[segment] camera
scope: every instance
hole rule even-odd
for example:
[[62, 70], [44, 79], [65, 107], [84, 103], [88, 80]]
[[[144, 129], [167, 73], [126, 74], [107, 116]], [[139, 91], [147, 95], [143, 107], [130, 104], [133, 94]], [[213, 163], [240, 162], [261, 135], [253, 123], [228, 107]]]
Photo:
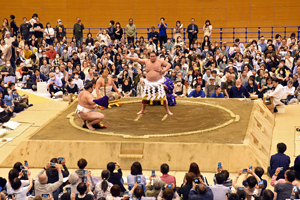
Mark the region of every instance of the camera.
[[296, 128], [296, 131], [299, 132], [300, 132], [300, 128]]

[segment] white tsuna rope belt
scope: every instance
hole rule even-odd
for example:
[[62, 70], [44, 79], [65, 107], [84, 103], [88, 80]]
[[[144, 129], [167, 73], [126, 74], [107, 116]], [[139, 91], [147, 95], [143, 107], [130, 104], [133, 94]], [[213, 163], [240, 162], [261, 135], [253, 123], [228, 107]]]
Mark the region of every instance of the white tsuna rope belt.
[[[150, 82], [146, 79], [144, 80], [145, 82], [144, 90], [142, 96], [143, 97], [145, 97], [147, 91], [147, 100], [151, 100], [152, 102], [155, 98], [159, 99], [164, 97], [165, 96], [164, 85], [163, 87], [164, 80], [163, 78], [155, 82]], [[158, 96], [156, 98], [156, 88], [157, 90], [157, 94]], [[152, 94], [151, 92], [152, 89]]]

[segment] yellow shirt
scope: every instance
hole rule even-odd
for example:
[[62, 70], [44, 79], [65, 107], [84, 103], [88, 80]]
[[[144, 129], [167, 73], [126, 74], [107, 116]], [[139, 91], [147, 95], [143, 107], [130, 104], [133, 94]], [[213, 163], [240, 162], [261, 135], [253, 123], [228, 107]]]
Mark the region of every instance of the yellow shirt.
[[24, 55], [25, 59], [30, 59], [31, 55], [32, 55], [32, 51], [30, 50], [26, 51], [25, 49], [24, 51]]

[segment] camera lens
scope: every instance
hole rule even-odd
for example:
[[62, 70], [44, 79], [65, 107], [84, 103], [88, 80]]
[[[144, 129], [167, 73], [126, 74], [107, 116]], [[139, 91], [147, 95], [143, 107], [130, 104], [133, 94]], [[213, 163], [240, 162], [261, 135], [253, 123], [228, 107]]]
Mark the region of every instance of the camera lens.
[[296, 128], [296, 131], [299, 132], [300, 132], [300, 128]]

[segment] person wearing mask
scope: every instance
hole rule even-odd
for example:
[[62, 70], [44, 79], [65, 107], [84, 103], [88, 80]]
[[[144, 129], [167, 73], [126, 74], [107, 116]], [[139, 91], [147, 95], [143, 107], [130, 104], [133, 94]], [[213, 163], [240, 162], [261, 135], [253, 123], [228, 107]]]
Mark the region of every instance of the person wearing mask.
[[36, 70], [35, 68], [34, 73], [32, 76], [32, 90], [36, 91], [37, 89], [37, 83], [40, 82], [46, 82], [47, 80], [47, 78], [42, 74], [40, 72], [37, 68]]
[[74, 78], [74, 83], [77, 85], [78, 89], [78, 94], [82, 91], [83, 91], [84, 88], [83, 81], [82, 79], [79, 79], [79, 74], [77, 73], [76, 72], [74, 76], [75, 80]]
[[82, 46], [83, 38], [83, 34], [84, 26], [81, 22], [81, 20], [82, 19], [78, 18], [76, 19], [77, 23], [74, 24], [73, 31], [73, 37], [75, 37], [77, 42], [77, 47], [80, 46], [80, 47]]
[[62, 23], [61, 19], [58, 19], [57, 21], [57, 25], [54, 30], [56, 31], [56, 35], [57, 41], [58, 42], [62, 41], [63, 38], [66, 34], [64, 26]]
[[191, 24], [189, 25], [188, 26], [187, 30], [189, 42], [189, 47], [191, 47], [191, 45], [194, 39], [197, 39], [198, 30], [198, 26], [195, 24], [195, 20], [193, 17], [191, 20]]
[[47, 87], [49, 90], [50, 96], [55, 99], [56, 97], [55, 98], [55, 93], [61, 91], [62, 84], [61, 79], [56, 78], [55, 74], [54, 73], [50, 73], [49, 76], [50, 78], [47, 83]]
[[115, 36], [115, 25], [114, 27], [115, 22], [112, 20], [111, 20], [109, 25], [111, 26], [107, 29], [108, 34], [110, 37], [111, 38]]

